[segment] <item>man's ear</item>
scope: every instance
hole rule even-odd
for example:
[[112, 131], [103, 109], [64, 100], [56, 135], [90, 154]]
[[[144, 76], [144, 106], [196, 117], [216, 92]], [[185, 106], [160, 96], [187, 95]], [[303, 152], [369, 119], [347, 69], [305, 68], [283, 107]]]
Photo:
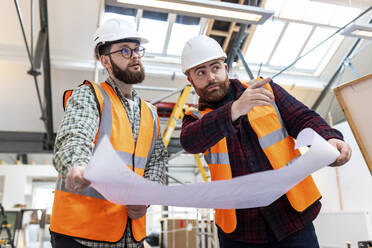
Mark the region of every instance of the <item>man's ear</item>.
[[101, 55], [100, 57], [100, 61], [102, 65], [105, 69], [109, 71], [110, 68], [111, 70], [111, 65], [109, 57], [104, 55]]
[[187, 79], [191, 84], [193, 87], [194, 85], [193, 81], [189, 74], [188, 72], [187, 77]]
[[227, 72], [228, 70], [228, 66], [225, 62], [224, 65]]
[[191, 79], [189, 75], [187, 75], [187, 80], [191, 83], [192, 80]]

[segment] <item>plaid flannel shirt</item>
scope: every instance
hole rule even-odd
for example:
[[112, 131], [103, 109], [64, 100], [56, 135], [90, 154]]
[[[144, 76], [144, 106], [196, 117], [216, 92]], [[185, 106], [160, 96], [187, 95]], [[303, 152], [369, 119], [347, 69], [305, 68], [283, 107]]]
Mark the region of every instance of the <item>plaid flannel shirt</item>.
[[[231, 168], [233, 177], [240, 176], [261, 171], [272, 170], [270, 163], [260, 146], [257, 136], [250, 125], [246, 115], [239, 118], [233, 123], [231, 119], [231, 106], [234, 100], [238, 99], [246, 88], [237, 80], [230, 80], [231, 84], [229, 92], [225, 98], [215, 103], [199, 102], [199, 110], [207, 107], [215, 109], [198, 120], [189, 115], [184, 116], [181, 137], [181, 143], [184, 149], [191, 153], [198, 153], [203, 152], [224, 137], [226, 137]], [[301, 213], [294, 211], [285, 195], [266, 207], [236, 210], [237, 222], [236, 230], [226, 236], [237, 241], [249, 243], [266, 243], [274, 237], [277, 240], [281, 240], [293, 233], [304, 228], [309, 223], [317, 217], [322, 203], [318, 201]], [[286, 128], [290, 136], [296, 137], [301, 130], [308, 127], [313, 129], [327, 140], [332, 138], [343, 139], [342, 134], [335, 129], [330, 128], [328, 124], [315, 112], [309, 109], [278, 85], [270, 82], [275, 96], [275, 102], [278, 107]]]
[[[63, 120], [56, 138], [53, 164], [57, 170], [64, 178], [72, 166], [87, 166], [94, 147], [94, 140], [99, 127], [100, 119], [99, 113], [93, 92], [89, 86], [83, 85], [74, 90], [68, 102]], [[150, 180], [164, 184], [165, 182], [165, 167], [168, 156], [160, 132], [153, 151], [153, 152], [145, 168], [144, 177]], [[137, 139], [140, 122], [140, 98], [136, 91], [132, 89], [132, 98], [135, 103], [131, 106], [127, 99], [123, 97], [112, 79], [110, 77], [105, 81], [111, 85], [120, 99], [127, 112], [135, 140]], [[130, 221], [128, 223], [124, 236], [118, 243], [110, 243], [94, 241], [82, 239], [74, 239], [78, 242], [86, 246], [94, 248], [118, 248], [125, 247], [129, 248], [142, 247], [142, 243], [136, 242], [132, 236]]]

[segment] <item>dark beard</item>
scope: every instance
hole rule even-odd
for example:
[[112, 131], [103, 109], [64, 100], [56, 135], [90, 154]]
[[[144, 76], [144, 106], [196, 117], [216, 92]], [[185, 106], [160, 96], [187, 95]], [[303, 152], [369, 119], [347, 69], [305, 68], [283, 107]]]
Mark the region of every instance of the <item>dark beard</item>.
[[208, 84], [206, 88], [201, 93], [200, 98], [205, 101], [208, 102], [217, 102], [224, 98], [228, 92], [229, 88], [229, 80], [227, 76], [223, 84], [219, 84], [220, 86], [220, 90], [219, 88], [218, 92], [213, 92], [211, 93], [207, 91], [207, 87], [214, 83], [212, 83]]
[[115, 78], [125, 83], [130, 84], [137, 84], [142, 82], [145, 78], [144, 68], [143, 67], [141, 63], [140, 64], [140, 71], [138, 71], [132, 72], [128, 70], [128, 68], [124, 70], [120, 69], [110, 57], [110, 59], [112, 67], [112, 71]]

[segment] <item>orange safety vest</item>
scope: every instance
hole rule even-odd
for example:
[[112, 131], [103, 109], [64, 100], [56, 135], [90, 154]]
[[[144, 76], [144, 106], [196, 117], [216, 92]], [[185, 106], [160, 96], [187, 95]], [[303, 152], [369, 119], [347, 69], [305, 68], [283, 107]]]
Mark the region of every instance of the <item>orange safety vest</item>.
[[[260, 145], [274, 170], [278, 169], [291, 163], [291, 161], [300, 155], [299, 151], [294, 149], [295, 143], [295, 139], [288, 134], [276, 105], [274, 101], [271, 106], [255, 106], [248, 114], [248, 119], [254, 131], [258, 137]], [[232, 178], [231, 166], [230, 165], [226, 138], [223, 138], [213, 146], [204, 152], [204, 157], [208, 165], [210, 172], [212, 181], [217, 180], [227, 180]], [[289, 190], [286, 195], [292, 206], [296, 211], [301, 212], [306, 209], [316, 201], [322, 197], [311, 176], [309, 176]], [[236, 228], [237, 222], [235, 209], [215, 209], [215, 223], [226, 233], [232, 233]], [[191, 115], [195, 118], [200, 119], [207, 113], [213, 109], [206, 109], [202, 111], [192, 109], [185, 114]], [[264, 87], [273, 93], [271, 86], [267, 83]], [[244, 83], [242, 84], [246, 87], [249, 87]]]
[[[50, 226], [50, 229], [54, 232], [74, 237], [107, 242], [118, 242], [123, 236], [126, 228], [128, 217], [125, 206], [109, 202], [99, 193], [91, 187], [87, 187], [84, 191], [80, 193], [71, 192], [65, 188], [65, 181], [60, 175], [57, 182]], [[95, 139], [95, 144], [105, 134], [110, 136], [110, 140], [114, 148], [120, 157], [125, 161], [125, 165], [132, 169], [138, 175], [143, 176], [145, 167], [152, 152], [159, 133], [159, 121], [155, 107], [141, 99], [141, 112], [139, 134], [135, 143], [130, 123], [125, 109], [120, 100], [111, 86], [104, 81], [99, 85], [86, 81], [82, 84], [90, 85], [96, 97], [100, 112], [100, 126]], [[132, 233], [135, 240], [139, 242], [146, 237], [146, 215], [140, 218], [131, 221]], [[64, 97], [64, 107], [66, 104], [71, 92], [68, 90]]]

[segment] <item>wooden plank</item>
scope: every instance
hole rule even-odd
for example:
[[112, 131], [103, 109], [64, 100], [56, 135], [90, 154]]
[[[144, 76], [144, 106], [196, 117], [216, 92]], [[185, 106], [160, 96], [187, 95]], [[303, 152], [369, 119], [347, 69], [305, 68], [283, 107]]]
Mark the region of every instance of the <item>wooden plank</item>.
[[347, 83], [341, 85], [335, 88], [335, 90], [338, 89], [336, 90], [340, 90], [346, 87], [348, 87], [358, 83], [362, 81], [364, 81], [372, 78], [372, 74], [370, 74], [365, 76], [364, 76], [360, 78]]
[[235, 22], [231, 22], [229, 28], [228, 33], [227, 31], [227, 35], [224, 41], [223, 47], [222, 47], [225, 52], [227, 52], [227, 49], [231, 39], [233, 32], [234, 28], [236, 25], [236, 23]]
[[209, 19], [208, 24], [207, 30], [206, 33], [207, 36], [211, 36], [210, 35], [212, 31], [212, 29], [214, 22], [214, 20], [213, 19]]
[[372, 119], [371, 109], [372, 103], [372, 74], [371, 74], [337, 87], [333, 90], [348, 122], [359, 147], [365, 160], [371, 174], [372, 176], [372, 160], [371, 156], [372, 152], [372, 131], [371, 127]]
[[227, 37], [228, 36], [228, 32], [219, 30], [214, 30], [212, 29], [209, 34], [212, 35]]

